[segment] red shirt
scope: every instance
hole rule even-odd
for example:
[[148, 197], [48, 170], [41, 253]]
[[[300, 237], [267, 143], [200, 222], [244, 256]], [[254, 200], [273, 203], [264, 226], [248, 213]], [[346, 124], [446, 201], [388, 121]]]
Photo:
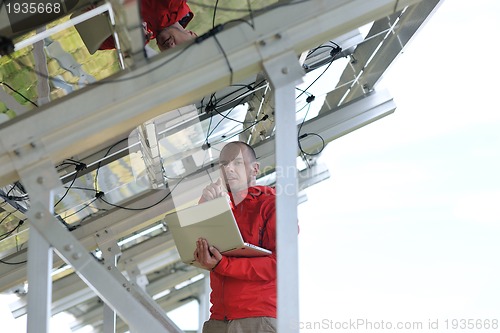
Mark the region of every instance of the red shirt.
[[212, 304], [211, 311], [211, 319], [224, 320], [230, 320], [244, 318], [266, 316], [276, 318], [277, 293], [276, 288], [276, 229], [275, 190], [269, 187], [261, 186], [257, 186], [248, 188], [248, 193], [243, 201], [232, 209], [244, 241], [256, 245], [263, 247], [272, 251], [272, 255], [254, 258], [223, 257], [217, 266], [210, 274], [210, 283], [212, 291], [210, 298]]
[[[194, 15], [191, 11], [185, 0], [140, 0], [141, 13], [143, 21], [146, 22], [148, 32], [152, 35], [151, 39], [155, 38], [160, 31], [169, 26], [177, 22], [179, 22], [184, 28], [190, 22]], [[115, 47], [113, 36], [109, 36], [101, 45], [99, 49], [103, 50], [106, 49], [114, 49]]]

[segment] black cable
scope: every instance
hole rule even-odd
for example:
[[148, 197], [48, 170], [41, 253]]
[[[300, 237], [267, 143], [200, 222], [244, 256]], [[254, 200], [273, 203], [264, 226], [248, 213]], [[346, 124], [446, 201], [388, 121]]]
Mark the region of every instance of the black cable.
[[[243, 97], [235, 104], [237, 105], [241, 104], [241, 103], [246, 97], [246, 92], [244, 92], [235, 97], [231, 100], [223, 104], [219, 105], [219, 101], [220, 101], [237, 92], [245, 88], [246, 88], [250, 91], [254, 90], [266, 80], [263, 80], [254, 87], [250, 85], [244, 85], [239, 89], [230, 93], [219, 99], [215, 98], [215, 93], [211, 95], [210, 101], [205, 109], [205, 111], [209, 112], [214, 111], [224, 118], [236, 122], [243, 124], [250, 123], [254, 123], [252, 122], [244, 121], [240, 121], [233, 118], [228, 117], [228, 114], [234, 110], [235, 106], [233, 106], [229, 112], [225, 115], [220, 112], [215, 108], [219, 107], [223, 107], [227, 105], [235, 102], [238, 98]], [[221, 122], [222, 120], [217, 123], [217, 124], [209, 135], [210, 136]], [[212, 101], [215, 99], [215, 102]]]
[[[20, 186], [20, 182], [16, 181], [9, 190], [6, 194], [4, 194], [0, 192], [0, 196], [7, 198], [10, 200], [24, 201], [25, 200], [29, 197], [28, 196]], [[21, 197], [17, 196], [10, 196], [10, 194], [16, 187], [22, 192], [22, 196]]]
[[[95, 177], [94, 180], [94, 187], [96, 197], [99, 193], [98, 188], [98, 175], [100, 167], [101, 167], [102, 159], [100, 160], [97, 166]], [[107, 157], [113, 148], [117, 146], [119, 144], [129, 139], [127, 138], [125, 138], [121, 140], [110, 146], [105, 154], [103, 158]]]
[[16, 265], [23, 264], [27, 263], [27, 260], [26, 260], [19, 262], [7, 262], [3, 260], [0, 259], [0, 263], [8, 265]]
[[65, 165], [71, 165], [75, 166], [86, 165], [83, 162], [74, 160], [72, 159], [66, 159], [58, 165], [55, 167], [58, 168]]
[[[221, 108], [227, 105], [232, 103], [238, 99], [239, 98], [246, 95], [249, 91], [254, 91], [259, 88], [264, 86], [263, 83], [267, 83], [266, 82], [265, 78], [258, 83], [253, 86], [251, 85], [243, 85], [238, 89], [219, 98], [217, 99], [216, 97], [216, 103], [212, 106]], [[244, 90], [245, 87], [248, 90], [241, 93], [229, 101], [224, 103], [220, 104], [221, 101], [234, 94], [242, 90]], [[230, 86], [238, 86], [237, 84], [233, 84]]]
[[[9, 89], [23, 98], [28, 102], [29, 102], [36, 107], [38, 107], [38, 105], [25, 96], [21, 93], [12, 87], [8, 84], [2, 81], [0, 81], [0, 84], [4, 85], [9, 88]], [[0, 8], [1, 10], [1, 6]]]
[[216, 36], [215, 34], [213, 37], [217, 44], [223, 55], [227, 65], [230, 72], [230, 80], [229, 85], [233, 84], [233, 75], [234, 77], [233, 69], [230, 63], [226, 53]]
[[190, 48], [197, 43], [193, 43], [188, 45], [184, 48], [177, 54], [173, 57], [168, 59], [154, 67], [142, 73], [129, 77], [121, 79], [103, 79], [103, 80], [92, 83], [92, 85], [108, 84], [110, 83], [125, 82], [127, 81], [136, 79], [143, 76], [151, 73], [166, 65], [180, 56]]
[[[302, 135], [298, 138], [299, 148], [302, 154], [309, 156], [315, 156], [321, 154], [321, 153], [324, 149], [326, 145], [324, 140], [322, 136], [316, 133], [306, 133]], [[318, 152], [314, 153], [308, 153], [303, 150], [301, 144], [300, 145], [300, 140], [308, 136], [315, 136], [319, 138], [321, 140], [322, 144], [322, 145]]]
[[0, 197], [4, 198], [2, 199], [17, 201], [24, 201], [28, 200], [28, 196], [26, 195], [21, 196], [23, 197], [8, 195], [6, 195], [2, 192], [0, 192]]
[[308, 114], [308, 113], [310, 110], [311, 103], [309, 102], [302, 108], [297, 112], [300, 112], [304, 107], [305, 109], [305, 106], [308, 106], [308, 108], [300, 125], [298, 130], [297, 134], [300, 138], [300, 133], [303, 125]]
[[258, 120], [253, 124], [245, 128], [241, 131], [229, 137], [223, 137], [227, 140], [232, 138], [245, 132], [253, 127], [259, 123], [268, 119], [268, 115], [264, 115], [260, 120]]
[[12, 216], [12, 212], [8, 212], [10, 213], [8, 214], [0, 221], [0, 226], [11, 214]]
[[210, 128], [212, 123], [213, 117], [213, 115], [211, 115], [209, 119], [209, 122], [207, 130], [207, 134], [205, 140], [205, 144], [207, 148], [210, 148], [210, 145], [208, 139], [209, 141], [210, 132]]
[[255, 23], [253, 13], [250, 2], [250, 0], [247, 0], [247, 4], [250, 18], [251, 22], [251, 26], [255, 31]]
[[[251, 127], [258, 123], [260, 121], [251, 121], [253, 122], [244, 121], [242, 122], [227, 116], [234, 110], [236, 106], [233, 106], [229, 112], [225, 115], [216, 110], [217, 103], [217, 99], [215, 97], [215, 94], [212, 94], [209, 104], [211, 105], [212, 109], [224, 118], [242, 124], [252, 123]], [[246, 99], [245, 93], [247, 92], [239, 94], [237, 97], [234, 98], [230, 101], [222, 105], [226, 106], [225, 105], [233, 103], [237, 98], [242, 97], [237, 103], [238, 106], [245, 97]], [[221, 119], [215, 126], [209, 134], [208, 132], [208, 137], [210, 137], [215, 131], [218, 126], [222, 123], [223, 119]], [[252, 90], [253, 90], [258, 86], [259, 86], [266, 81], [265, 80], [261, 80]], [[237, 90], [238, 91], [246, 87], [248, 88], [248, 86], [243, 86], [243, 87]], [[226, 96], [222, 98], [225, 98], [233, 93], [226, 95]], [[215, 98], [215, 103], [211, 102]]]
[[[208, 135], [209, 137], [214, 133], [217, 128], [222, 122], [225, 118], [223, 116], [223, 118], [219, 120], [219, 121], [214, 127], [210, 133]], [[226, 114], [230, 114], [234, 109], [234, 106], [233, 108]]]
[[88, 203], [83, 206], [83, 207], [76, 211], [70, 214], [65, 216], [64, 219], [68, 219], [67, 218], [74, 215], [78, 213], [84, 209], [88, 207], [94, 202], [98, 199], [96, 198], [92, 198], [92, 200]]
[[[255, 13], [259, 13], [265, 11], [270, 10], [281, 7], [299, 4], [304, 2], [308, 2], [312, 0], [299, 0], [301, 1], [296, 1], [284, 3], [285, 2], [273, 4], [269, 6], [261, 8], [262, 9], [254, 9], [253, 12]], [[248, 8], [236, 8], [218, 7], [219, 12], [220, 11], [235, 12], [241, 12], [246, 13], [248, 12]], [[210, 5], [190, 0], [189, 2], [191, 6], [192, 5], [198, 6], [204, 8], [212, 9], [213, 7]]]
[[[130, 77], [119, 79], [105, 79], [91, 83], [86, 86], [95, 85], [100, 85], [112, 83], [123, 82], [135, 79], [151, 73], [164, 66], [170, 62], [174, 60], [181, 55], [195, 43], [193, 43], [184, 48], [183, 50], [173, 57], [144, 72]], [[54, 82], [67, 83], [63, 80], [50, 76], [40, 72], [16, 59], [9, 56], [14, 62], [31, 72], [36, 74], [43, 78], [51, 80]]]
[[1, 235], [0, 236], [0, 241], [6, 239], [8, 237], [22, 225], [24, 225], [23, 224], [25, 220], [20, 220], [17, 226], [11, 230]]
[[[180, 56], [195, 44], [198, 44], [211, 37], [215, 37], [215, 35], [224, 29], [224, 26], [233, 21], [231, 21], [221, 25], [216, 26], [205, 34], [197, 37], [195, 40], [195, 42], [190, 44], [184, 48], [177, 54], [173, 57], [144, 72], [130, 77], [119, 79], [105, 79], [98, 81], [92, 83], [92, 85], [97, 85], [121, 82], [132, 80], [143, 76], [155, 71], [160, 68], [164, 66], [174, 60]], [[17, 59], [13, 58], [9, 55], [12, 60], [21, 66], [38, 75], [41, 77], [57, 82], [66, 83], [65, 81], [46, 75], [43, 73], [39, 72], [33, 68], [26, 65]], [[233, 82], [233, 70], [229, 63], [227, 56], [225, 52], [216, 38], [216, 42], [219, 46], [228, 64], [229, 69], [231, 73], [231, 77], [230, 81]], [[253, 27], [253, 25], [243, 20], [238, 21], [243, 21]]]
[[215, 28], [216, 13], [219, 1], [220, 0], [216, 0], [216, 2], [214, 6], [214, 9], [212, 21], [212, 28]]
[[308, 94], [306, 95], [311, 96], [312, 94], [311, 93], [306, 91], [306, 90], [301, 89], [297, 87], [295, 87], [295, 89], [301, 91], [303, 93]]
[[161, 199], [157, 202], [148, 206], [140, 208], [134, 208], [113, 204], [105, 200], [103, 195], [97, 196], [99, 197], [96, 198], [101, 200], [105, 203], [113, 207], [131, 211], [140, 211], [148, 209], [153, 207], [159, 204], [169, 197], [175, 189], [186, 177], [182, 177], [176, 185]]
[[244, 23], [248, 25], [254, 30], [255, 30], [255, 28], [253, 24], [245, 20], [241, 19], [234, 19], [229, 21], [228, 21], [224, 23], [224, 26], [228, 25], [232, 23], [239, 22]]
[[[97, 85], [121, 82], [132, 80], [148, 74], [169, 63], [181, 55], [191, 47], [196, 44], [198, 44], [222, 31], [225, 25], [232, 22], [239, 21], [247, 23], [253, 28], [254, 28], [253, 24], [241, 19], [237, 19], [225, 23], [225, 24], [216, 26], [209, 32], [196, 38], [194, 43], [190, 44], [172, 58], [167, 59], [166, 61], [142, 73], [129, 77], [121, 79], [105, 79], [91, 83], [93, 85]], [[294, 5], [311, 0], [303, 0], [287, 3], [280, 3], [268, 6], [262, 9], [252, 10], [249, 8], [243, 10], [226, 8], [222, 10], [238, 12], [237, 11], [250, 12], [253, 21], [253, 12], [257, 13], [266, 10], [274, 9], [285, 6]], [[66, 83], [65, 81], [44, 74], [24, 64], [20, 61], [8, 55], [10, 59], [25, 68], [41, 77], [57, 82]], [[221, 49], [228, 63], [228, 66], [231, 72], [231, 81], [232, 83], [233, 71], [228, 61], [225, 51], [221, 48]], [[199, 7], [212, 8], [211, 6], [194, 2], [189, 2], [193, 4], [201, 6]], [[217, 44], [221, 44], [216, 40]], [[222, 9], [219, 6], [218, 10]]]
[[[325, 147], [325, 142], [323, 138], [319, 134], [315, 133], [306, 133], [301, 135], [300, 133], [303, 125], [304, 124], [309, 111], [310, 111], [310, 107], [313, 100], [314, 101], [315, 97], [316, 96], [312, 95], [307, 98], [307, 104], [308, 108], [300, 125], [297, 133], [298, 137], [297, 142], [298, 140], [298, 146], [301, 153], [305, 156], [315, 156], [321, 154]], [[300, 140], [306, 137], [311, 135], [313, 136], [317, 136], [322, 142], [322, 146], [320, 150], [318, 152], [314, 153], [308, 153], [303, 150]], [[297, 111], [299, 112], [305, 107], [305, 105], [301, 110]]]
[[66, 197], [78, 177], [79, 172], [83, 170], [87, 167], [84, 163], [75, 161], [75, 160], [68, 159], [69, 163], [70, 164], [75, 165], [75, 171], [76, 171], [71, 183], [66, 189], [65, 193], [64, 194], [54, 205], [54, 210], [58, 204]]
[[331, 40], [329, 42], [335, 46], [335, 48], [329, 45], [320, 45], [309, 51], [307, 56], [306, 59], [313, 55], [313, 53], [320, 49], [324, 48], [337, 49], [341, 49], [341, 48], [338, 44]]
[[67, 189], [66, 190], [63, 196], [54, 204], [54, 208], [66, 197], [72, 187], [78, 176], [79, 170], [80, 169], [77, 169], [71, 183]]
[[[80, 187], [76, 186], [72, 186], [71, 189], [75, 190], [79, 190], [90, 191], [95, 192], [95, 189], [91, 188]], [[66, 187], [66, 186], [63, 188], [68, 188], [70, 187]]]
[[312, 85], [318, 81], [318, 79], [322, 77], [329, 68], [333, 62], [334, 60], [333, 56], [332, 59], [330, 62], [319, 76], [305, 89], [304, 90], [304, 91], [299, 94], [296, 98], [297, 100], [300, 97], [311, 88]]

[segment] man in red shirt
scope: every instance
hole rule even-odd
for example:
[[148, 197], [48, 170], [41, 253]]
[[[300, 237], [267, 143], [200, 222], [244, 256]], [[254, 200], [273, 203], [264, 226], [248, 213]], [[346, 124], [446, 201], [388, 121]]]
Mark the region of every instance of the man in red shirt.
[[[193, 31], [185, 29], [194, 16], [185, 0], [140, 0], [141, 15], [143, 20], [143, 27], [145, 35], [146, 43], [156, 38], [158, 46], [161, 51], [171, 48], [196, 37]], [[115, 49], [115, 44], [112, 35], [101, 44], [100, 49]]]
[[222, 178], [207, 186], [203, 191], [202, 201], [227, 195], [231, 201], [232, 210], [243, 238], [246, 242], [258, 245], [272, 251], [270, 256], [249, 258], [224, 256], [204, 239], [198, 239], [194, 257], [204, 269], [210, 270], [211, 300], [212, 305], [210, 318], [203, 326], [203, 333], [217, 333], [221, 332], [238, 333], [276, 332], [276, 228], [275, 189], [265, 186], [256, 186], [256, 177], [259, 171], [259, 165], [252, 147], [243, 142], [230, 142], [222, 149], [219, 160]]

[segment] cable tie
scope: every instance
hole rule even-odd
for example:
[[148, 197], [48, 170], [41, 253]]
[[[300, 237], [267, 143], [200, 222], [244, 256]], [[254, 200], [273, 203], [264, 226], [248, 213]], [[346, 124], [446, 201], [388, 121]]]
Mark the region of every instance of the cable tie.
[[79, 164], [75, 166], [75, 170], [77, 171], [81, 171], [87, 168], [87, 165], [84, 163], [79, 163]]
[[215, 111], [215, 105], [211, 104], [210, 104], [205, 107], [205, 111], [206, 113], [210, 113], [214, 111]]
[[197, 43], [198, 44], [222, 31], [224, 28], [224, 26], [220, 24], [210, 30], [206, 33], [200, 36], [199, 36], [195, 39], [195, 43]]
[[99, 199], [102, 198], [105, 194], [104, 192], [100, 191], [98, 191], [95, 196], [98, 200]]

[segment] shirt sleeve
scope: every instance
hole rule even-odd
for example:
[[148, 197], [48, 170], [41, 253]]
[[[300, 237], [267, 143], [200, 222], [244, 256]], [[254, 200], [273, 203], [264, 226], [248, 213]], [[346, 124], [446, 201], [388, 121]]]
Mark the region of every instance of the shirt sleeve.
[[212, 271], [221, 275], [243, 280], [261, 281], [276, 280], [276, 254], [274, 253], [270, 255], [263, 257], [246, 258], [236, 257], [229, 257], [223, 256], [217, 267]]

